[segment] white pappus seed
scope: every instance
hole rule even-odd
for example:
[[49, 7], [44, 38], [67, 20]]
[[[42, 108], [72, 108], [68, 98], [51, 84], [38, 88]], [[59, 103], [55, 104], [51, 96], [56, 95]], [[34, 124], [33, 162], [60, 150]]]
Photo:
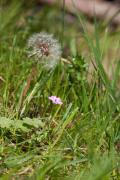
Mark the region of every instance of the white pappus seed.
[[43, 66], [49, 69], [50, 69], [56, 66], [58, 63], [61, 57], [61, 47], [58, 41], [58, 40], [54, 39], [52, 34], [48, 34], [44, 32], [40, 32], [40, 33], [33, 34], [28, 40], [27, 46], [28, 48], [28, 57], [29, 57], [33, 56], [35, 60], [36, 60], [40, 63], [44, 65]]

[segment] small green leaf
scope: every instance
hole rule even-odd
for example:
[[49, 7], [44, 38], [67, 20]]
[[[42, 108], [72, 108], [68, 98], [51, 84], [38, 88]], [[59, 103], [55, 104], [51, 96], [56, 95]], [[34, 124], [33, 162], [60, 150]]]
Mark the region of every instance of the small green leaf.
[[0, 117], [0, 127], [3, 128], [10, 128], [13, 123], [13, 120], [11, 120], [8, 118], [4, 117]]
[[20, 130], [26, 132], [30, 131], [29, 130], [28, 128], [23, 125], [23, 121], [21, 120], [15, 120], [13, 125], [12, 123], [12, 127], [16, 129], [16, 130]]
[[28, 154], [26, 155], [20, 156], [16, 156], [10, 157], [7, 159], [6, 159], [5, 163], [7, 166], [9, 168], [18, 166], [28, 161], [32, 158], [34, 157], [34, 155], [30, 155]]
[[37, 118], [31, 119], [27, 117], [28, 118], [24, 118], [23, 120], [23, 124], [25, 124], [29, 126], [35, 127], [36, 128], [43, 127], [44, 126], [43, 122], [39, 119]]

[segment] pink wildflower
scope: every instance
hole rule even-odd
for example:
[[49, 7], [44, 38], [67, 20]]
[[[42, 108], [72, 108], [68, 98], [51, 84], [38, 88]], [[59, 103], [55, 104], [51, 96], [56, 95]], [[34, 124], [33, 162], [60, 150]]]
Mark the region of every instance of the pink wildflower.
[[55, 104], [57, 104], [62, 105], [63, 103], [59, 97], [54, 96], [50, 96], [49, 99]]

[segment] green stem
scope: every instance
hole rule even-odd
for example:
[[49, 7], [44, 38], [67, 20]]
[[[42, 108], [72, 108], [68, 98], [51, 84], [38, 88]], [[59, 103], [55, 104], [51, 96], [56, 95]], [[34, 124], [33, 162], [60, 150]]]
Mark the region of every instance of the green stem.
[[27, 107], [31, 101], [32, 99], [38, 91], [39, 89], [42, 93], [42, 91], [44, 88], [46, 84], [46, 83], [51, 76], [51, 75], [53, 71], [50, 71], [48, 74], [48, 71], [46, 76], [46, 72], [44, 73], [43, 71], [38, 79], [38, 81], [35, 85], [33, 89], [30, 93], [26, 98], [23, 104], [23, 108], [22, 108], [20, 113], [20, 117], [22, 117]]

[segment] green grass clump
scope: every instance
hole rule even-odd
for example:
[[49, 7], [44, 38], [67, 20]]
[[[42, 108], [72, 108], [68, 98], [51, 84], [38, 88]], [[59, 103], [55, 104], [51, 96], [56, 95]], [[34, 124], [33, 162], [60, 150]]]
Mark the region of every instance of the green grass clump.
[[[119, 47], [118, 34], [111, 34], [107, 32], [107, 28], [103, 28], [102, 24], [98, 26], [96, 22], [93, 24], [95, 31], [90, 33], [87, 26], [87, 20], [81, 20], [80, 15], [76, 13], [78, 18], [74, 20], [74, 28], [68, 20], [73, 17], [64, 16], [64, 34], [63, 31], [63, 15], [61, 11], [58, 7], [51, 7], [43, 6], [41, 11], [35, 5], [31, 7], [25, 6], [11, 2], [10, 5], [0, 8], [0, 18], [3, 23], [0, 27], [0, 40], [1, 44], [0, 49], [0, 134], [0, 171], [1, 179], [36, 179], [40, 180], [49, 179], [104, 180], [116, 180], [120, 179], [119, 155], [120, 151], [120, 109], [119, 76], [120, 72], [119, 65], [119, 58], [115, 56], [116, 60], [112, 77], [109, 76], [104, 67], [102, 62], [111, 47], [113, 48], [112, 39], [116, 39], [116, 52]], [[55, 35], [61, 42], [63, 50], [63, 55], [61, 61], [53, 71], [48, 73], [42, 66], [34, 62], [34, 59], [29, 60], [26, 50], [26, 44], [29, 37], [32, 33], [46, 31]], [[52, 104], [48, 98], [50, 95], [56, 95], [62, 99], [63, 105], [58, 105]], [[93, 69], [91, 72], [89, 59], [93, 65]], [[110, 61], [112, 61], [113, 54], [112, 53]]]

